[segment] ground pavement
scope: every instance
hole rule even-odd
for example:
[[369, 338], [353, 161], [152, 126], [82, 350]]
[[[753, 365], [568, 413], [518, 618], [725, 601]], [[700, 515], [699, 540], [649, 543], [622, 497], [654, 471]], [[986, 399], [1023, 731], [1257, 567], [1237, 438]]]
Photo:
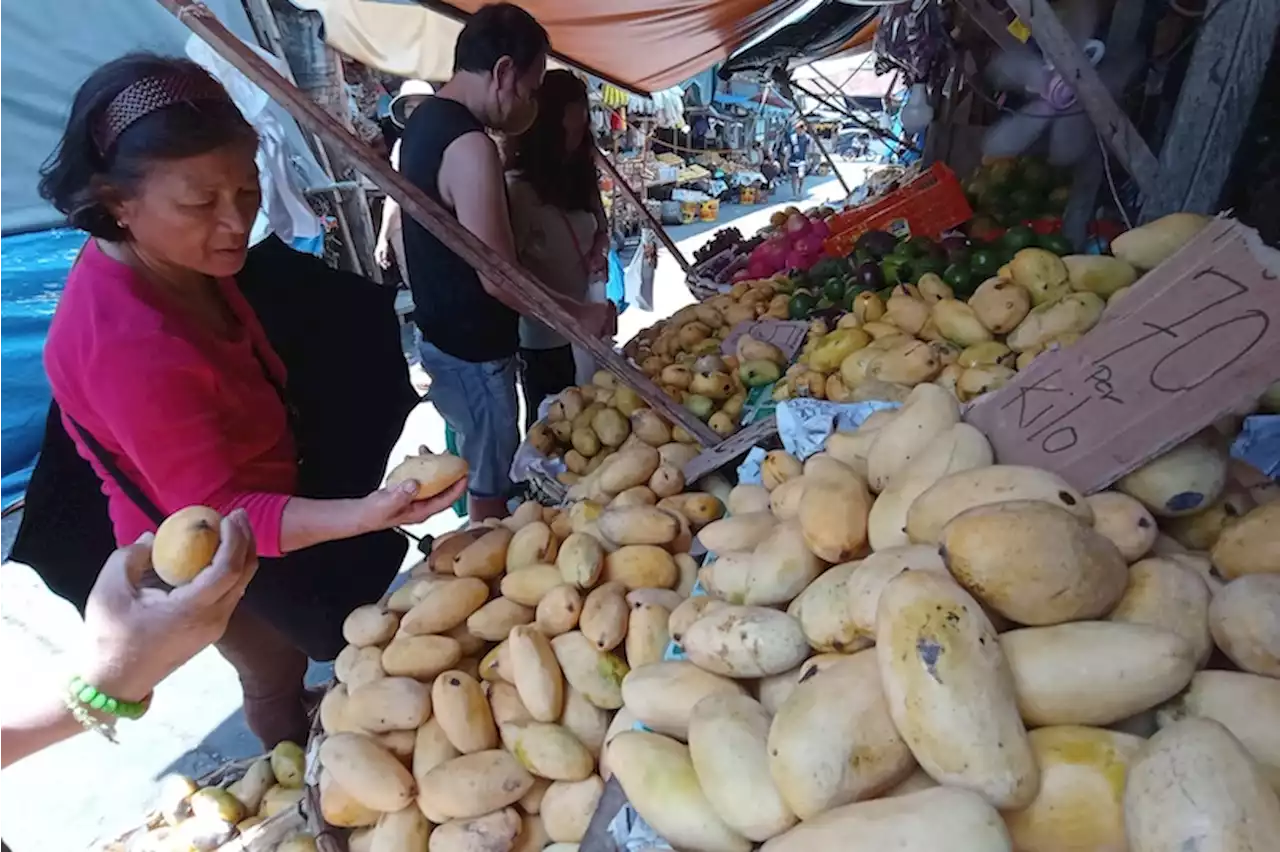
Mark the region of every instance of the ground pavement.
[[[0, 834], [14, 852], [64, 852], [89, 848], [95, 839], [107, 839], [136, 824], [155, 795], [155, 780], [173, 771], [198, 776], [225, 761], [254, 754], [259, 746], [244, 724], [238, 684], [232, 668], [210, 649], [197, 656], [157, 689], [151, 711], [142, 722], [121, 724], [119, 746], [90, 733], [61, 744], [4, 771], [0, 784]], [[0, 679], [6, 684], [0, 702], [10, 706], [16, 697], [61, 690], [72, 670], [80, 625], [75, 609], [48, 591], [30, 568], [9, 561], [0, 570]], [[839, 199], [844, 194], [835, 178], [809, 180], [805, 199], [794, 201], [785, 187], [768, 205], [722, 206], [719, 221], [670, 228], [673, 239], [688, 258], [719, 228], [733, 224], [746, 236], [767, 224], [770, 214], [791, 204], [811, 206]], [[655, 279], [653, 313], [628, 310], [619, 321], [619, 342], [692, 301], [677, 263], [663, 250]], [[444, 425], [432, 406], [424, 403], [411, 414], [395, 459], [424, 443], [435, 451], [444, 451]], [[438, 534], [459, 525], [458, 517], [440, 515], [414, 532]], [[841, 169], [853, 187], [860, 183], [865, 166], [843, 163]], [[328, 679], [331, 667], [313, 664], [309, 679], [318, 684]], [[4, 523], [4, 553], [8, 550], [16, 525], [11, 518]]]

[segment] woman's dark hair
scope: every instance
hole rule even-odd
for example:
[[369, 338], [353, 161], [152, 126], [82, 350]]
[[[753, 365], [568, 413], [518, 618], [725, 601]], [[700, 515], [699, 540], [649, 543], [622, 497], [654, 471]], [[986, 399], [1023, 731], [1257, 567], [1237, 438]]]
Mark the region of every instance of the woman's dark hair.
[[566, 110], [572, 106], [588, 107], [588, 97], [586, 85], [571, 72], [563, 69], [554, 69], [547, 72], [537, 95], [538, 113], [533, 125], [524, 133], [507, 140], [507, 167], [517, 171], [534, 189], [543, 203], [568, 210], [594, 210], [599, 191], [598, 180], [589, 133], [585, 132], [579, 147], [571, 152], [566, 150], [564, 119]]
[[194, 75], [218, 85], [208, 73], [193, 61], [135, 52], [108, 63], [95, 70], [77, 91], [65, 129], [57, 148], [41, 168], [40, 195], [66, 216], [69, 224], [100, 238], [117, 242], [127, 236], [102, 203], [101, 190], [105, 185], [125, 194], [131, 191], [154, 162], [198, 156], [234, 143], [256, 145], [256, 134], [229, 97], [182, 101], [150, 112], [131, 122], [101, 151], [104, 116], [113, 100], [125, 89], [139, 80], [185, 78]]
[[468, 18], [455, 44], [454, 72], [488, 73], [503, 56], [510, 56], [517, 71], [522, 74], [528, 70], [549, 51], [550, 45], [548, 34], [532, 15], [518, 6], [508, 3], [496, 3], [483, 6]]

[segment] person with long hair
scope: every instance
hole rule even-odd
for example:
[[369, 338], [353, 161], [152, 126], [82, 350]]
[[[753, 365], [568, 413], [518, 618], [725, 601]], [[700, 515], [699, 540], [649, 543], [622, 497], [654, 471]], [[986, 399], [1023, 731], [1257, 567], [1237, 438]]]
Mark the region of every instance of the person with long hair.
[[[577, 301], [586, 301], [591, 281], [606, 271], [609, 230], [601, 201], [590, 130], [588, 96], [585, 84], [569, 70], [548, 70], [537, 93], [538, 116], [526, 132], [507, 138], [507, 181], [514, 236], [521, 263], [550, 288]], [[534, 319], [520, 318], [520, 351], [521, 382], [526, 410], [526, 430], [537, 418], [537, 408], [543, 399], [575, 383], [575, 360], [572, 345], [561, 335]]]
[[241, 677], [247, 724], [266, 746], [307, 735], [307, 698], [303, 684], [308, 657], [329, 661], [344, 646], [341, 623], [352, 607], [379, 599], [403, 561], [407, 546], [393, 528], [419, 522], [449, 507], [463, 492], [462, 484], [431, 500], [416, 500], [416, 483], [356, 495], [334, 481], [338, 462], [312, 454], [300, 460], [296, 413], [283, 363], [234, 278], [246, 263], [250, 230], [260, 205], [255, 133], [220, 84], [193, 61], [134, 53], [102, 66], [85, 81], [75, 96], [61, 143], [42, 171], [41, 194], [89, 237], [68, 278], [45, 343], [44, 361], [62, 424], [100, 480], [118, 545], [132, 543], [166, 516], [188, 506], [205, 505], [224, 515], [244, 509], [263, 564], [216, 646]]

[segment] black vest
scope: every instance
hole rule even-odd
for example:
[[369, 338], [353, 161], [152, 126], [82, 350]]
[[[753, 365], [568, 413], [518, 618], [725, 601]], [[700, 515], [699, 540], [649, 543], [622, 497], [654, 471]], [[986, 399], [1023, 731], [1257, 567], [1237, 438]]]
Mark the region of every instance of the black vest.
[[[470, 362], [492, 361], [513, 356], [518, 348], [518, 314], [485, 292], [475, 270], [441, 241], [407, 215], [402, 215], [403, 237], [411, 287], [416, 307], [414, 317], [424, 339], [451, 356]], [[434, 201], [441, 202], [438, 178], [444, 152], [453, 141], [467, 133], [484, 132], [484, 127], [463, 104], [444, 98], [428, 97], [411, 113], [401, 141], [400, 172]]]

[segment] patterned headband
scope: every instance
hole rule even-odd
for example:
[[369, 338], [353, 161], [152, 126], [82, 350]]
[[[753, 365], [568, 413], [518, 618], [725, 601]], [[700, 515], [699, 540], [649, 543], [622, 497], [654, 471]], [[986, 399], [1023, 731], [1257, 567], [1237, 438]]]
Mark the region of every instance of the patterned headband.
[[128, 85], [111, 100], [99, 121], [95, 138], [100, 153], [105, 155], [127, 128], [140, 119], [154, 112], [176, 104], [206, 101], [230, 102], [229, 96], [223, 87], [212, 78], [204, 74], [175, 73], [163, 76], [144, 77]]

